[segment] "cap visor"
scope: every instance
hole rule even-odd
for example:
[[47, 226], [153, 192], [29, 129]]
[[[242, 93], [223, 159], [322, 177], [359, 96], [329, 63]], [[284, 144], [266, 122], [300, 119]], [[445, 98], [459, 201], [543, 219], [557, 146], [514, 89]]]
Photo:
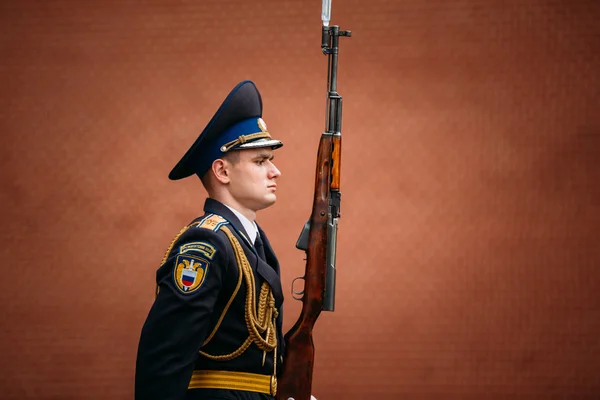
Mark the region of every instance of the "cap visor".
[[248, 149], [261, 148], [269, 147], [275, 149], [282, 147], [283, 143], [281, 141], [273, 139], [262, 139], [250, 142], [237, 146], [234, 150]]

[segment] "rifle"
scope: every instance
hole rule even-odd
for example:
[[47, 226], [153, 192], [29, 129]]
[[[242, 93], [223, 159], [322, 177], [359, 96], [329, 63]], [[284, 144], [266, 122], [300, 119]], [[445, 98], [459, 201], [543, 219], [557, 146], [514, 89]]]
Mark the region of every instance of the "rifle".
[[[283, 400], [310, 400], [314, 359], [314, 348], [312, 331], [316, 321], [322, 311], [335, 311], [336, 243], [341, 200], [340, 185], [341, 153], [342, 98], [337, 91], [337, 77], [339, 37], [351, 37], [351, 31], [341, 31], [338, 26], [329, 26], [331, 7], [331, 0], [323, 0], [322, 15], [323, 22], [321, 47], [323, 54], [328, 56], [327, 96], [325, 126], [325, 130], [320, 139], [317, 156], [315, 185], [312, 212], [309, 220], [304, 226], [296, 245], [298, 249], [305, 251], [307, 256], [304, 276], [294, 279], [292, 286], [293, 297], [303, 302], [301, 314], [293, 326], [284, 336], [285, 346], [285, 355], [281, 372], [277, 381], [276, 400]], [[294, 292], [293, 286], [297, 279], [304, 279], [304, 291]]]

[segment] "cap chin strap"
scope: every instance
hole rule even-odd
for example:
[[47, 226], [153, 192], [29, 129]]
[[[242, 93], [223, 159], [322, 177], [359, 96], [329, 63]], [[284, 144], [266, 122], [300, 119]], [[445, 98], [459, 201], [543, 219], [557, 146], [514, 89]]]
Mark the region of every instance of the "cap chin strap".
[[253, 140], [266, 138], [271, 139], [270, 134], [266, 131], [245, 135], [240, 136], [236, 139], [232, 141], [227, 143], [220, 147], [221, 152], [225, 153], [230, 150], [234, 147], [238, 145], [243, 144], [249, 141]]

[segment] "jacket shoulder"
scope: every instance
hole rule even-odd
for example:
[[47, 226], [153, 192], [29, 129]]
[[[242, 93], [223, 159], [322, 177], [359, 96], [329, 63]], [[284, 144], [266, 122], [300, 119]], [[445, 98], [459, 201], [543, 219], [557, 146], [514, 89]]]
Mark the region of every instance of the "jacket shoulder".
[[215, 214], [209, 214], [193, 221], [182, 229], [174, 239], [165, 257], [167, 258], [171, 255], [192, 252], [200, 253], [211, 260], [217, 252], [228, 253], [229, 247], [224, 234], [220, 232], [221, 228], [230, 223], [222, 217]]

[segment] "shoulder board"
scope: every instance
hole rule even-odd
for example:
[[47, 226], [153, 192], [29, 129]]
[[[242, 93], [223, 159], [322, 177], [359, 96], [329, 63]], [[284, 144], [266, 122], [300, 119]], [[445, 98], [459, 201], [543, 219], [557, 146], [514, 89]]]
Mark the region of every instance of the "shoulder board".
[[216, 214], [210, 214], [194, 225], [198, 228], [203, 228], [208, 229], [214, 231], [218, 231], [223, 225], [227, 225], [229, 222], [224, 218]]

